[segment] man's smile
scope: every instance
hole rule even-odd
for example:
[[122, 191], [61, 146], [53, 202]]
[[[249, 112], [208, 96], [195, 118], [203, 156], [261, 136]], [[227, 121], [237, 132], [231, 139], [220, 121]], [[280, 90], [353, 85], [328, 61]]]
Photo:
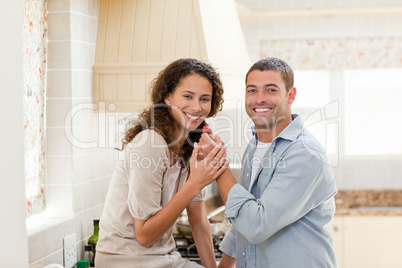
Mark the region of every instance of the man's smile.
[[272, 108], [253, 108], [253, 111], [257, 113], [261, 113], [268, 112], [272, 110]]

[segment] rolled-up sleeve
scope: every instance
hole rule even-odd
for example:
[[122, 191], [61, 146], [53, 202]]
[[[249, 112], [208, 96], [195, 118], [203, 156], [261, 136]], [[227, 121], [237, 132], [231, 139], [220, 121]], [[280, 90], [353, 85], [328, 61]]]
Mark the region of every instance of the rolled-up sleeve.
[[225, 218], [232, 220], [233, 218], [237, 218], [239, 211], [245, 203], [249, 200], [255, 200], [255, 197], [242, 186], [239, 184], [235, 184], [230, 190], [228, 195], [227, 202], [225, 208], [225, 214], [224, 212]]
[[236, 258], [236, 232], [234, 227], [232, 226], [226, 233], [219, 249], [221, 251], [225, 254], [233, 258]]

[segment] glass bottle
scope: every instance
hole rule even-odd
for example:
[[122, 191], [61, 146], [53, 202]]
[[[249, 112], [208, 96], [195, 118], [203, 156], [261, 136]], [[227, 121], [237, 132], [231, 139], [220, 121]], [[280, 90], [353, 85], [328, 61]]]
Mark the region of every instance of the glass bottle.
[[89, 265], [88, 267], [90, 267], [90, 265], [93, 261], [93, 254], [92, 249], [93, 249], [92, 245], [85, 245], [84, 248], [84, 260], [87, 260]]
[[92, 261], [90, 264], [91, 267], [93, 267], [95, 266], [94, 263], [96, 251], [96, 245], [98, 240], [99, 228], [99, 222], [100, 220], [96, 219], [98, 220], [93, 220], [94, 228], [94, 233], [89, 237], [88, 241], [88, 245], [92, 245], [92, 250], [93, 254]]

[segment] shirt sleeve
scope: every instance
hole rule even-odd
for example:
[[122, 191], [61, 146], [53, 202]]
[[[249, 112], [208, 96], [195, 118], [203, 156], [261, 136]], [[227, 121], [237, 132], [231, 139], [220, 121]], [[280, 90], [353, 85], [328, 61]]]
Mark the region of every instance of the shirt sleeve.
[[[225, 213], [225, 217], [230, 219], [235, 228], [253, 244], [257, 244], [266, 240], [284, 227], [289, 225], [298, 220], [327, 199], [333, 196], [336, 192], [332, 171], [320, 158], [310, 153], [304, 149], [289, 151], [282, 160], [284, 165], [280, 168], [277, 167], [268, 186], [262, 193], [261, 198], [257, 199], [243, 187], [237, 184], [233, 186], [229, 193]], [[259, 180], [264, 180], [261, 172]]]
[[193, 199], [192, 202], [200, 201], [204, 201], [206, 196], [206, 187], [204, 187], [201, 191], [201, 192], [196, 195]]
[[236, 231], [232, 224], [231, 228], [226, 232], [226, 233], [219, 249], [221, 251], [225, 254], [233, 258], [236, 258]]
[[141, 220], [146, 220], [157, 212], [162, 208], [161, 202], [162, 196], [162, 192], [163, 176], [169, 166], [169, 160], [168, 149], [166, 143], [162, 137], [154, 131], [150, 130], [144, 130], [137, 135], [126, 147], [125, 169], [127, 174], [129, 191], [127, 201], [129, 210], [133, 218]]

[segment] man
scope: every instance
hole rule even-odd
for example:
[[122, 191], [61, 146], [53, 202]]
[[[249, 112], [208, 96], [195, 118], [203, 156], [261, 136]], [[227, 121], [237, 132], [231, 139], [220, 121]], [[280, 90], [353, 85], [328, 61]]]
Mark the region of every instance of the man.
[[310, 133], [304, 129], [300, 116], [291, 114], [291, 104], [295, 101], [296, 89], [293, 85], [294, 79], [293, 71], [284, 61], [274, 58], [267, 58], [257, 62], [251, 67], [246, 76], [246, 88], [245, 105], [247, 113], [253, 121], [253, 137], [244, 153], [242, 167], [242, 184], [237, 183], [229, 169], [218, 179], [217, 183], [226, 206], [225, 215], [231, 222], [232, 226], [225, 236], [220, 249], [224, 254], [218, 267], [267, 267], [288, 268], [337, 267], [333, 246], [333, 239], [330, 233], [331, 223], [335, 210], [334, 196], [337, 192], [331, 167], [328, 164], [324, 149]]

